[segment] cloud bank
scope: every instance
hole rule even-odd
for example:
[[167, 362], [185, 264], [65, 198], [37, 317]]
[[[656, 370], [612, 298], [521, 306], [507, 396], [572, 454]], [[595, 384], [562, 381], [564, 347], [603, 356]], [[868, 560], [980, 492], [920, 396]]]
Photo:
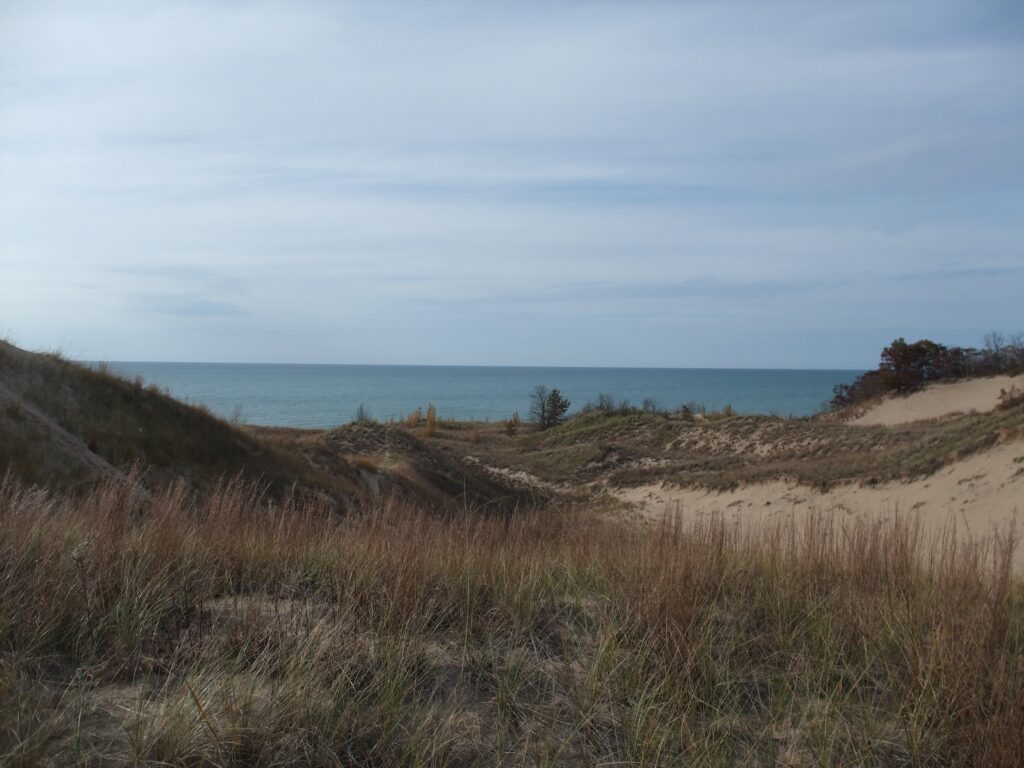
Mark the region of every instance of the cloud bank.
[[0, 331], [29, 347], [56, 347], [87, 358], [215, 361], [814, 367], [867, 367], [893, 335], [926, 335], [953, 343], [975, 343], [987, 329], [1024, 330], [1024, 11], [1018, 3], [929, 2], [767, 3], [728, 0], [714, 3], [401, 3], [255, 2], [0, 4]]

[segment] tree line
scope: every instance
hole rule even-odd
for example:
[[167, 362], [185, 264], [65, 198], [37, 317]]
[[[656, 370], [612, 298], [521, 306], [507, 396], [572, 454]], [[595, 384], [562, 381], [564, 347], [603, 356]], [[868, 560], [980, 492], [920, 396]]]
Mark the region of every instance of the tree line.
[[832, 408], [840, 408], [893, 392], [903, 393], [912, 391], [932, 382], [982, 376], [1024, 372], [1024, 334], [1006, 335], [993, 331], [986, 335], [981, 348], [969, 347], [947, 346], [925, 338], [911, 343], [900, 337], [882, 350], [878, 368], [864, 373], [851, 383], [838, 385], [833, 389]]

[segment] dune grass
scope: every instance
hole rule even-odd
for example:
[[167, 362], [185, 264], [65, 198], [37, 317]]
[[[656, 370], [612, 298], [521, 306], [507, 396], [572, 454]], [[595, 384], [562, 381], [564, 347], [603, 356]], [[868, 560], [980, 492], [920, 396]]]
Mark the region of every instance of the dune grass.
[[965, 414], [897, 426], [853, 426], [829, 419], [786, 419], [768, 416], [718, 416], [712, 419], [640, 412], [608, 413], [597, 411], [577, 416], [556, 428], [513, 438], [497, 438], [497, 429], [472, 450], [492, 464], [524, 470], [546, 481], [580, 483], [603, 479], [616, 486], [632, 486], [658, 482], [725, 490], [747, 483], [784, 479], [825, 490], [847, 482], [875, 483], [927, 476], [956, 460], [1024, 435], [1024, 404], [1011, 405], [993, 412]]
[[23, 487], [9, 477], [0, 488], [0, 764], [7, 765], [749, 765], [1017, 765], [1024, 750], [1024, 600], [1009, 568], [1015, 540], [1011, 529], [982, 542], [927, 537], [911, 518], [891, 524], [813, 516], [758, 529], [709, 521], [684, 527], [672, 519], [648, 529], [567, 511], [496, 516], [473, 512], [441, 516], [385, 498], [342, 517], [311, 501], [282, 505], [239, 479], [197, 499], [179, 486], [146, 493], [134, 482], [108, 482], [83, 496], [62, 496]]

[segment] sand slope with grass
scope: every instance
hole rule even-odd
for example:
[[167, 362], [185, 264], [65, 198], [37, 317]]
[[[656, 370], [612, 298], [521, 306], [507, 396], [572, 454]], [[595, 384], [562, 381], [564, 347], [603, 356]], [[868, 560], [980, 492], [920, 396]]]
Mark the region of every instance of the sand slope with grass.
[[[973, 455], [947, 466], [930, 476], [906, 482], [888, 482], [875, 485], [843, 484], [824, 491], [781, 480], [743, 485], [734, 489], [720, 492], [697, 488], [672, 487], [661, 483], [617, 490], [613, 493], [643, 518], [659, 519], [666, 513], [681, 515], [686, 520], [715, 516], [738, 522], [775, 520], [814, 511], [875, 519], [904, 515], [917, 516], [928, 531], [935, 532], [954, 524], [959, 533], [980, 538], [1017, 521], [1024, 515], [1024, 440], [1015, 440]], [[1024, 552], [1017, 550], [1016, 561], [1017, 570], [1024, 568]]]
[[1024, 376], [1012, 376], [1004, 375], [958, 382], [932, 385], [920, 391], [904, 396], [888, 396], [848, 423], [856, 425], [867, 426], [877, 425], [892, 426], [923, 420], [938, 418], [956, 413], [981, 412], [991, 411], [997, 406], [1001, 390], [1013, 387], [1024, 388]]

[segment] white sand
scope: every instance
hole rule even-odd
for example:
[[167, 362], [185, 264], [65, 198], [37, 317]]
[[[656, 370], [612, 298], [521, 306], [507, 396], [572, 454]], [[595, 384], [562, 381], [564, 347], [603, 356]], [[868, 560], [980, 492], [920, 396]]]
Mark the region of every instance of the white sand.
[[919, 420], [937, 418], [959, 412], [984, 412], [993, 410], [998, 403], [998, 397], [1001, 389], [1008, 389], [1013, 385], [1024, 390], [1024, 376], [995, 376], [945, 384], [935, 384], [908, 396], [890, 396], [848, 423], [856, 425], [884, 425], [891, 426]]
[[[783, 481], [747, 485], [731, 491], [717, 492], [695, 489], [667, 488], [660, 484], [616, 491], [617, 498], [632, 504], [643, 517], [659, 518], [666, 512], [678, 512], [684, 519], [713, 514], [725, 515], [726, 519], [764, 521], [812, 510], [880, 518], [897, 513], [918, 513], [926, 529], [940, 530], [952, 521], [957, 523], [959, 531], [974, 536], [984, 536], [1024, 514], [1024, 440], [1000, 445], [957, 462], [924, 479], [904, 483], [894, 482], [868, 487], [855, 484], [844, 485], [825, 492]], [[1022, 545], [1016, 553], [1016, 568], [1024, 570], [1024, 549]]]

